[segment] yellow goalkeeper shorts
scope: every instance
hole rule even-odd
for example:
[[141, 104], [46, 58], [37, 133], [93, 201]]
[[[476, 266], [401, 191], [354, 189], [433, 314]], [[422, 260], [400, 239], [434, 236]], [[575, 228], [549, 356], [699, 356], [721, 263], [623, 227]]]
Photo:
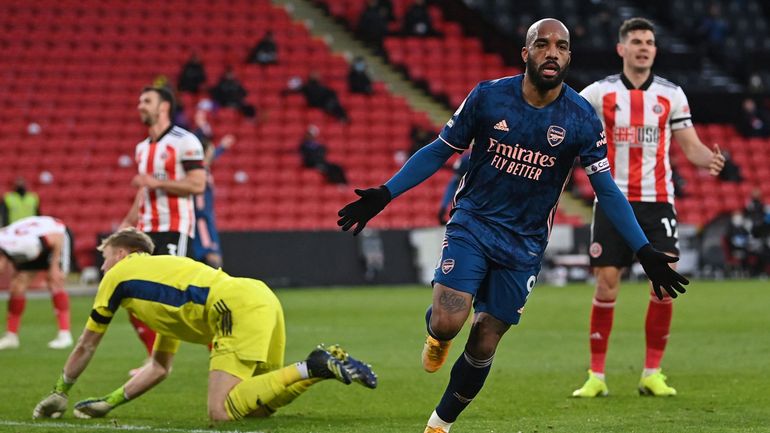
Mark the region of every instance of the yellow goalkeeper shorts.
[[279, 301], [270, 288], [260, 281], [246, 278], [239, 278], [217, 292], [218, 299], [213, 300], [209, 315], [209, 320], [216, 330], [210, 357], [210, 370], [221, 370], [243, 379], [283, 367], [285, 347], [285, 328], [283, 311]]

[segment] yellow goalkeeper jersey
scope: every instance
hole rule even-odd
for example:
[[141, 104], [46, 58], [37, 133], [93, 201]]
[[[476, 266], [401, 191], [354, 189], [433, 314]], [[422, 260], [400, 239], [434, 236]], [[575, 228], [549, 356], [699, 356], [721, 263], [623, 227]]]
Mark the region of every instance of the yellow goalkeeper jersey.
[[[99, 286], [86, 328], [95, 332], [104, 333], [118, 307], [123, 307], [149, 326], [165, 339], [165, 351], [175, 352], [179, 340], [202, 344], [209, 344], [217, 331], [218, 322], [210, 316], [221, 316], [223, 294], [236, 291], [245, 279], [233, 278], [220, 269], [215, 269], [188, 258], [168, 255], [155, 256], [139, 253], [132, 253], [117, 263], [106, 273]], [[260, 282], [249, 280], [266, 288], [266, 294], [270, 290]], [[214, 309], [214, 314], [208, 314]]]

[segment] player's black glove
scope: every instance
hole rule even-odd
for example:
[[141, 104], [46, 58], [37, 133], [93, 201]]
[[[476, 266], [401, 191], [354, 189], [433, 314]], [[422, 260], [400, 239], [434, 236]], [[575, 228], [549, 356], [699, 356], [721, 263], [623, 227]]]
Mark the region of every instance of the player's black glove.
[[354, 236], [363, 230], [369, 220], [382, 211], [391, 200], [391, 192], [383, 185], [377, 188], [371, 188], [364, 190], [356, 189], [354, 192], [361, 198], [354, 202], [348, 204], [338, 212], [339, 219], [337, 223], [343, 231], [347, 231], [352, 227], [357, 224], [356, 228], [352, 231]]
[[681, 293], [685, 293], [686, 291], [682, 284], [687, 285], [689, 281], [670, 267], [668, 263], [673, 263], [679, 261], [678, 257], [673, 257], [665, 254], [655, 249], [648, 243], [643, 246], [636, 254], [640, 263], [651, 282], [654, 291], [658, 299], [663, 299], [663, 294], [661, 288], [665, 289], [672, 299], [678, 296], [677, 292]]

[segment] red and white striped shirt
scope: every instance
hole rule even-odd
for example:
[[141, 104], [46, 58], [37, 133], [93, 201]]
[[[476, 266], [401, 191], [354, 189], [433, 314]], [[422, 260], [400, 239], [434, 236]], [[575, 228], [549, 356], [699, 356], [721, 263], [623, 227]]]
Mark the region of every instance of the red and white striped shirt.
[[[196, 136], [188, 131], [176, 126], [171, 126], [155, 143], [148, 138], [137, 144], [135, 156], [139, 174], [152, 174], [156, 179], [165, 180], [182, 180], [186, 174], [185, 166], [202, 169], [203, 151], [202, 145]], [[147, 232], [177, 232], [193, 237], [194, 209], [192, 195], [180, 196], [169, 194], [161, 189], [153, 189], [145, 188], [145, 195], [139, 209], [138, 229]]]
[[15, 263], [20, 264], [36, 260], [43, 251], [44, 245], [40, 239], [52, 234], [62, 234], [66, 233], [66, 227], [60, 220], [47, 216], [33, 216], [21, 219], [6, 227], [0, 229], [0, 249]]
[[691, 115], [686, 96], [680, 87], [660, 77], [651, 74], [648, 80], [638, 89], [622, 74], [609, 76], [586, 87], [580, 94], [591, 103], [604, 125], [607, 134], [608, 156], [613, 177], [619, 188], [631, 202], [665, 202], [674, 203], [674, 191], [669, 154], [672, 131], [692, 127]]

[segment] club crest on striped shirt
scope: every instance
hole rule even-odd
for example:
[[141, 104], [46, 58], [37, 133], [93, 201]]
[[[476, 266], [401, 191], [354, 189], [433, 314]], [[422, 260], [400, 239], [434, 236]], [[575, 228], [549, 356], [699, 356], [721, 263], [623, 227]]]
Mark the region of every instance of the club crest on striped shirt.
[[554, 147], [559, 145], [563, 140], [566, 134], [566, 132], [564, 128], [560, 126], [555, 125], [551, 125], [547, 131], [547, 139], [550, 146]]

